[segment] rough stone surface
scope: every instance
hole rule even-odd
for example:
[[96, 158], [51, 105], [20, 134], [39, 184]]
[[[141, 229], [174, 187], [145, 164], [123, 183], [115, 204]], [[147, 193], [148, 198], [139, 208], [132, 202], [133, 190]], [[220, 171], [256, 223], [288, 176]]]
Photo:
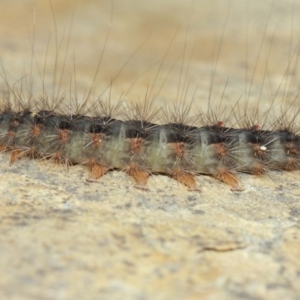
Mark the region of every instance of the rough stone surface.
[[[80, 165], [68, 169], [43, 161], [21, 160], [10, 167], [8, 153], [0, 156], [0, 299], [250, 299], [300, 299], [300, 173], [272, 172], [267, 176], [238, 175], [245, 191], [238, 193], [231, 192], [228, 186], [206, 176], [196, 177], [201, 193], [190, 192], [167, 176], [150, 176], [148, 192], [133, 189], [133, 180], [121, 172], [110, 172], [97, 183], [86, 183], [86, 171]], [[189, 85], [187, 98], [194, 93], [193, 87], [200, 86], [195, 99], [206, 106], [214, 69], [212, 100], [219, 102], [225, 88], [224, 102], [232, 105], [251, 88], [250, 99], [252, 107], [270, 105], [275, 94], [284, 101], [292, 101], [297, 93], [297, 71], [293, 50], [298, 41], [300, 8], [298, 1], [276, 1], [273, 5], [267, 1], [230, 1], [205, 1], [180, 3], [181, 1], [117, 1], [113, 2], [112, 26], [95, 86], [102, 90], [140, 44], [142, 45], [114, 82], [112, 99], [125, 90], [128, 98], [134, 101], [145, 97], [147, 87], [158, 103], [185, 97], [185, 88]], [[62, 59], [67, 61], [65, 71], [67, 79], [62, 78], [61, 89], [69, 90], [69, 75], [73, 75], [73, 46], [75, 51], [78, 88], [90, 86], [110, 22], [111, 1], [87, 1], [78, 5], [73, 24], [68, 57], [64, 56], [73, 3], [52, 0], [52, 4], [59, 34], [63, 42]], [[1, 1], [0, 9], [1, 56], [8, 79], [15, 82], [30, 71], [31, 53], [27, 35], [32, 33], [33, 3], [25, 1]], [[49, 35], [51, 31], [50, 45], [55, 44], [53, 21], [48, 1], [40, 1], [36, 9], [35, 52], [33, 80], [41, 83], [41, 78], [36, 71], [36, 63], [42, 72]], [[51, 86], [55, 53], [50, 46], [45, 84]], [[286, 73], [292, 81], [282, 84], [282, 76]], [[295, 100], [290, 109], [295, 111], [300, 107]], [[250, 80], [257, 60], [257, 66], [252, 85]], [[56, 72], [61, 75], [61, 60]], [[261, 86], [264, 87], [260, 101]], [[290, 60], [292, 65], [286, 72]]]

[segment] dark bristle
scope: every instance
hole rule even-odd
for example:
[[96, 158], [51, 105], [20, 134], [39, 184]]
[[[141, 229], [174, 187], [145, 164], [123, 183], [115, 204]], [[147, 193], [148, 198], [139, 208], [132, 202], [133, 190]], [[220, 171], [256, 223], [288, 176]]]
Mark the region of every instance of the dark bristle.
[[35, 114], [34, 119], [34, 120], [36, 124], [40, 124], [43, 125], [45, 123], [46, 119], [50, 117], [50, 116], [56, 114], [52, 111], [44, 110], [43, 110], [39, 111], [39, 112]]

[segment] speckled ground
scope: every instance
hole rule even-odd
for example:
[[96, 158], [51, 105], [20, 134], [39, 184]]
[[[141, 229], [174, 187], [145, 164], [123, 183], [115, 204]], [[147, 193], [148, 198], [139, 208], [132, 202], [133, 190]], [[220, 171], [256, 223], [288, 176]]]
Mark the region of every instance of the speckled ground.
[[[288, 173], [272, 172], [267, 176], [260, 178], [247, 175], [238, 175], [245, 192], [234, 193], [225, 185], [207, 176], [197, 176], [197, 182], [202, 192], [189, 192], [175, 181], [165, 176], [152, 176], [149, 181], [149, 193], [134, 189], [132, 180], [122, 172], [114, 171], [105, 176], [97, 183], [86, 183], [86, 171], [80, 165], [68, 169], [45, 162], [22, 160], [9, 167], [7, 153], [0, 156], [0, 299], [215, 299], [300, 299], [300, 293], [300, 172]], [[223, 1], [200, 1], [196, 3], [169, 1], [160, 2], [120, 1], [114, 2], [112, 27], [95, 87], [102, 91], [138, 46], [137, 54], [128, 63], [114, 82], [113, 99], [125, 90], [128, 99], [135, 101], [145, 96], [147, 87], [152, 96], [158, 94], [156, 102], [171, 101], [184, 94], [189, 81], [188, 99], [193, 94], [195, 86], [200, 86], [195, 99], [206, 106], [216, 56], [218, 58], [211, 98], [218, 102], [225, 88], [224, 102], [233, 104], [249, 89], [253, 70], [264, 32], [265, 36], [249, 98], [256, 106], [261, 86], [265, 87], [259, 105], [263, 107], [270, 104], [279, 86], [278, 98], [290, 100], [293, 90], [297, 91], [297, 68], [290, 67], [286, 76], [296, 80], [279, 85], [293, 53], [299, 31], [299, 3], [290, 1], [263, 2], [259, 1], [231, 1], [230, 7]], [[68, 90], [69, 77], [74, 75], [72, 61], [75, 48], [78, 88], [90, 85], [110, 21], [111, 1], [87, 1], [78, 5], [74, 20], [68, 56], [61, 88]], [[30, 70], [30, 46], [27, 33], [31, 34], [33, 2], [17, 1], [1, 1], [0, 12], [1, 55], [9, 80], [15, 81]], [[36, 23], [34, 81], [41, 82], [35, 66], [36, 61], [42, 71], [49, 32], [54, 30], [48, 1], [40, 1], [36, 10]], [[67, 33], [73, 4], [68, 2], [52, 1], [59, 34], [64, 42], [68, 35], [62, 36], [64, 25]], [[50, 86], [54, 54], [49, 47], [49, 66], [46, 71], [46, 83]], [[299, 106], [297, 99], [290, 110], [295, 111]], [[217, 56], [218, 44], [223, 44]], [[53, 35], [49, 44], [55, 44]], [[62, 62], [65, 53], [62, 46]]]

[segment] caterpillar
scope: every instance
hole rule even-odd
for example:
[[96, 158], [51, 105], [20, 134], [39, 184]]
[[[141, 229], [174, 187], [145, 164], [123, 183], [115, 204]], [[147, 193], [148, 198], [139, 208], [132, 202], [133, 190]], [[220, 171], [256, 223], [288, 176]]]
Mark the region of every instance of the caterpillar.
[[[186, 68], [183, 59], [180, 65], [180, 77], [174, 106], [170, 109], [161, 107], [154, 109], [150, 97], [153, 92], [154, 83], [144, 101], [139, 104], [128, 103], [124, 105], [120, 102], [114, 105], [100, 99], [91, 104], [90, 89], [83, 103], [78, 102], [78, 94], [74, 95], [75, 101], [65, 96], [61, 97], [60, 92], [54, 89], [57, 83], [57, 70], [53, 71], [52, 94], [50, 98], [43, 92], [42, 99], [33, 95], [32, 78], [29, 79], [29, 94], [26, 101], [23, 91], [23, 79], [21, 79], [20, 93], [16, 92], [15, 87], [8, 84], [8, 80], [4, 71], [3, 79], [14, 99], [8, 96], [2, 99], [0, 118], [0, 147], [3, 152], [10, 152], [10, 164], [17, 163], [17, 160], [25, 157], [51, 160], [68, 166], [76, 164], [88, 166], [89, 172], [88, 181], [95, 181], [113, 169], [123, 170], [135, 180], [137, 189], [147, 190], [147, 180], [151, 174], [165, 174], [175, 179], [192, 191], [200, 191], [194, 176], [201, 174], [209, 175], [229, 185], [233, 191], [242, 191], [237, 173], [248, 173], [260, 176], [271, 170], [279, 170], [294, 171], [299, 169], [299, 161], [300, 139], [297, 126], [298, 111], [290, 113], [290, 109], [297, 103], [297, 94], [283, 92], [283, 98], [291, 101], [281, 104], [280, 116], [272, 121], [270, 106], [260, 115], [256, 109], [252, 117], [249, 107], [252, 84], [247, 92], [244, 108], [241, 100], [223, 104], [229, 109], [228, 117], [222, 109], [214, 108], [210, 94], [207, 109], [198, 107], [198, 114], [192, 113], [197, 109], [186, 101], [190, 92], [188, 83], [183, 83], [182, 75], [189, 71], [190, 65]], [[290, 71], [291, 60], [297, 65], [297, 52], [294, 58], [291, 54], [286, 70]], [[161, 62], [154, 81], [163, 73]], [[191, 102], [197, 102], [200, 96], [193, 96]], [[213, 72], [213, 84], [219, 81]], [[270, 105], [275, 106], [275, 96]], [[264, 96], [261, 88], [259, 98]], [[159, 102], [159, 97], [155, 96], [155, 101]], [[169, 71], [175, 71], [171, 65]], [[77, 81], [73, 88], [77, 90]], [[43, 91], [45, 86], [43, 74]], [[32, 53], [33, 61], [36, 53]], [[264, 73], [263, 85], [266, 77]], [[266, 60], [268, 65], [270, 57]]]
[[[73, 6], [68, 1], [54, 0], [49, 1], [3, 0], [0, 4], [0, 93], [0, 166], [1, 194], [0, 291], [1, 299], [281, 299], [299, 299], [299, 220], [300, 216], [298, 156], [299, 146], [299, 76], [298, 71], [299, 1], [267, 1], [251, 0], [180, 1], [96, 0], [82, 1], [73, 17]], [[110, 17], [113, 3], [113, 23]]]

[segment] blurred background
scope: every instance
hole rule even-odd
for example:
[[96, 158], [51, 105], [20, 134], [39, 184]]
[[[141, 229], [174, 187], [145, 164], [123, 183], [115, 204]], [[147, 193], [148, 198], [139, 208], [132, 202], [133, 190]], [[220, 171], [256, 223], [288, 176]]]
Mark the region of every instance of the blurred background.
[[110, 98], [114, 101], [121, 97], [133, 101], [154, 97], [157, 104], [173, 101], [191, 101], [204, 108], [208, 105], [208, 98], [218, 106], [222, 98], [224, 103], [233, 106], [236, 101], [242, 102], [250, 99], [255, 107], [259, 105], [268, 105], [276, 97], [281, 101], [293, 101], [298, 89], [298, 49], [300, 25], [300, 2], [291, 0], [263, 1], [234, 0], [230, 1], [217, 0], [209, 1], [159, 1], [117, 0], [61, 1], [57, 0], [45, 1], [16, 0], [0, 2], [1, 35], [0, 50], [4, 70], [10, 85], [17, 83], [15, 87], [26, 89], [36, 97], [46, 93], [50, 99], [62, 96], [83, 99], [88, 95], [92, 97]]

